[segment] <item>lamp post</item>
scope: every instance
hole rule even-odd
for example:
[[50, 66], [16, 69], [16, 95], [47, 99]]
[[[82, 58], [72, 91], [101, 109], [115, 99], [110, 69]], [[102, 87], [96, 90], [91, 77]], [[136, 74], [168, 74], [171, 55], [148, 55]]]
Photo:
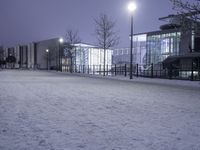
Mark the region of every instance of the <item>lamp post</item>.
[[63, 44], [64, 40], [63, 38], [59, 38], [59, 61], [58, 59], [59, 69], [62, 73], [62, 65], [61, 52], [61, 46], [60, 45]]
[[133, 14], [136, 9], [137, 8], [135, 3], [134, 2], [130, 2], [128, 6], [128, 10], [130, 11], [131, 15], [131, 36], [130, 34], [131, 38], [130, 51], [130, 79], [133, 79], [133, 75], [132, 70], [133, 72], [133, 65], [132, 67], [133, 61]]
[[46, 49], [47, 57], [47, 70], [49, 70], [49, 49]]

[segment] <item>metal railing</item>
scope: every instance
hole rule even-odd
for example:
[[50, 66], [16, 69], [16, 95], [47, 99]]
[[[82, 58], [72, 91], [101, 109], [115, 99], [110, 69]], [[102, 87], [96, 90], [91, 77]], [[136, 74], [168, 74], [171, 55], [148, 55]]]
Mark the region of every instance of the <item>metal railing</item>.
[[[186, 69], [168, 68], [164, 68], [162, 64], [157, 65], [159, 64], [154, 65], [154, 64], [144, 66], [142, 65], [136, 64], [134, 65], [133, 66], [133, 72], [132, 72], [135, 77], [139, 77], [156, 78], [172, 79], [189, 80], [196, 81], [200, 81], [200, 68], [198, 67], [190, 67], [192, 66], [185, 67], [191, 69]], [[116, 64], [112, 65], [106, 65], [105, 68], [105, 74], [104, 71], [104, 66], [102, 65], [75, 65], [77, 66], [63, 65], [62, 67], [62, 71], [65, 72], [71, 72], [87, 74], [93, 75], [97, 75], [116, 76], [121, 76], [128, 77], [130, 73], [130, 65], [126, 64], [120, 64], [122, 65]]]

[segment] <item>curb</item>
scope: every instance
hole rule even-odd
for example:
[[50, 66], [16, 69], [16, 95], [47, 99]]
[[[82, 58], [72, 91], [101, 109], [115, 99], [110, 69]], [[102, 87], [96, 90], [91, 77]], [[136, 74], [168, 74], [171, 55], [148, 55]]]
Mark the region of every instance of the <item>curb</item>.
[[199, 90], [200, 92], [200, 83], [199, 81], [195, 81], [179, 80], [174, 80], [154, 78], [152, 80], [151, 78], [135, 77], [131, 80], [124, 76], [120, 78], [116, 76], [109, 76], [92, 75], [85, 74], [73, 73], [59, 72], [60, 74], [64, 74], [74, 76], [90, 78], [97, 79], [111, 80], [122, 81], [130, 83], [144, 84], [153, 85], [169, 86], [179, 88], [190, 89]]

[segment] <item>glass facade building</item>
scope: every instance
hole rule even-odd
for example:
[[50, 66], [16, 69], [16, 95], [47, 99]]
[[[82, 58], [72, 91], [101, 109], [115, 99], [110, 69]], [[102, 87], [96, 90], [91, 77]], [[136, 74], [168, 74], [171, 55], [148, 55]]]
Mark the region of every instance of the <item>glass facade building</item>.
[[[135, 35], [133, 38], [133, 64], [146, 64], [146, 48], [147, 36], [146, 34], [143, 34], [139, 35]], [[118, 48], [120, 49], [115, 49], [113, 52], [113, 63], [116, 64], [128, 64], [130, 61], [130, 48]]]
[[[76, 55], [72, 58], [74, 58], [74, 61], [73, 61], [75, 65], [82, 65], [86, 66], [97, 65], [103, 65], [104, 63], [104, 50], [100, 48], [93, 46], [85, 44], [75, 44], [75, 51], [74, 55]], [[106, 52], [105, 56], [106, 56], [105, 60], [105, 64], [108, 65], [112, 65], [112, 50], [106, 50]]]
[[147, 34], [142, 34], [138, 35], [135, 35], [133, 38], [133, 64], [138, 64], [142, 66], [146, 64], [146, 60], [147, 46], [146, 48], [147, 44], [146, 46], [147, 42]]
[[[63, 49], [62, 66], [62, 70], [67, 71], [72, 70], [80, 72], [86, 70], [90, 72], [96, 69], [100, 68], [102, 69], [104, 65], [104, 50], [96, 46], [85, 44], [83, 43], [73, 44], [73, 48], [71, 51], [67, 46]], [[105, 64], [107, 69], [111, 69], [112, 61], [112, 57], [113, 51], [109, 49], [107, 49], [105, 55]]]
[[179, 55], [180, 46], [180, 42], [181, 34], [179, 31], [175, 31], [173, 32], [164, 33], [160, 32], [151, 33], [147, 34], [146, 56], [146, 60], [147, 60], [146, 64], [156, 64], [160, 63], [164, 60], [169, 56], [175, 56]]
[[[175, 56], [179, 55], [180, 50], [181, 32], [177, 30], [169, 30], [165, 31], [161, 31], [149, 32], [147, 33], [134, 35], [133, 40], [133, 65], [137, 64], [143, 68], [152, 64], [157, 64], [161, 63], [169, 56]], [[127, 65], [130, 61], [130, 48], [120, 48], [122, 49], [118, 49], [114, 50], [113, 55], [113, 63], [116, 64], [122, 64], [121, 62], [127, 63]]]

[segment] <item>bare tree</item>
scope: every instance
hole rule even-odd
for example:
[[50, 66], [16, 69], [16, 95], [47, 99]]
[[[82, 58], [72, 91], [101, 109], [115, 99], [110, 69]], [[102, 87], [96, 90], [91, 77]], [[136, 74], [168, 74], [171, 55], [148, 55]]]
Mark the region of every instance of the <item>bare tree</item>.
[[196, 30], [196, 33], [198, 33], [200, 29], [200, 0], [196, 0], [192, 1], [188, 0], [169, 0], [171, 1], [173, 5], [173, 9], [177, 11], [177, 18], [178, 16], [181, 22], [180, 23], [182, 27], [182, 29], [187, 30], [187, 29], [191, 29]]
[[[74, 71], [73, 70], [73, 54], [75, 58], [76, 59], [76, 51], [74, 49], [74, 44], [80, 43], [81, 42], [81, 38], [80, 38], [77, 30], [75, 31], [71, 29], [70, 29], [68, 30], [67, 30], [65, 35], [66, 43], [67, 44], [65, 50], [65, 57], [70, 58], [71, 67], [70, 68], [70, 72]], [[75, 60], [74, 64], [75, 66], [75, 71], [76, 69], [76, 60]]]
[[77, 30], [75, 31], [74, 31], [70, 29], [66, 31], [65, 38], [67, 43], [71, 45], [81, 42], [81, 39], [80, 38]]
[[2, 69], [3, 64], [4, 66], [6, 62], [5, 62], [4, 58], [5, 54], [4, 56], [4, 51], [3, 46], [0, 46], [0, 66]]
[[119, 41], [119, 37], [117, 36], [117, 32], [115, 31], [115, 27], [116, 25], [114, 21], [105, 14], [102, 14], [98, 17], [94, 19], [95, 25], [95, 33], [97, 38], [98, 46], [104, 50], [104, 56], [103, 73], [104, 71], [103, 75], [105, 76], [105, 71], [106, 55], [106, 50], [117, 45]]
[[4, 51], [3, 46], [0, 46], [0, 60], [3, 60], [4, 58]]
[[196, 20], [200, 20], [200, 0], [196, 0], [192, 1], [188, 0], [170, 0], [173, 4], [173, 8], [179, 12], [179, 13], [184, 14], [188, 14], [186, 15], [193, 19]]

